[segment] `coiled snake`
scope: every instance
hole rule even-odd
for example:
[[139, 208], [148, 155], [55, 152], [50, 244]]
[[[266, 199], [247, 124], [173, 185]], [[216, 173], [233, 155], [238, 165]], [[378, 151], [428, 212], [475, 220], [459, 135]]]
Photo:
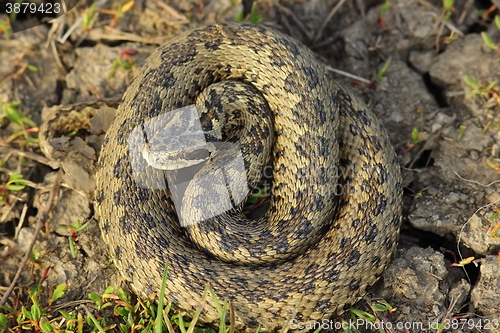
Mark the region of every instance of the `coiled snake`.
[[[396, 246], [401, 218], [402, 187], [396, 157], [387, 135], [376, 118], [358, 98], [332, 80], [321, 61], [303, 45], [287, 36], [260, 26], [223, 23], [196, 29], [167, 43], [153, 52], [126, 92], [115, 119], [107, 133], [98, 164], [96, 206], [104, 239], [109, 244], [117, 267], [140, 296], [147, 297], [159, 291], [164, 266], [168, 266], [167, 297], [175, 307], [192, 314], [206, 285], [210, 284], [219, 298], [231, 300], [239, 330], [254, 330], [261, 324], [261, 331], [276, 331], [286, 326], [290, 319], [314, 321], [340, 314], [362, 297], [388, 263]], [[234, 137], [227, 140], [242, 151], [242, 163], [247, 169], [255, 164], [264, 169], [268, 164], [266, 156], [272, 156], [272, 193], [270, 205], [264, 216], [256, 220], [247, 220], [232, 208], [227, 214], [219, 211], [223, 202], [216, 195], [225, 191], [234, 192], [228, 202], [239, 206], [238, 191], [229, 183], [242, 174], [230, 168], [238, 152], [214, 158], [222, 149], [214, 151], [208, 148], [221, 142], [209, 132], [225, 122], [243, 131], [238, 136], [248, 134], [252, 139], [238, 144]], [[196, 215], [186, 227], [181, 227], [173, 191], [165, 181], [163, 159], [175, 160], [174, 169], [189, 160], [187, 154], [195, 152], [206, 154], [198, 160], [207, 162], [209, 171], [200, 171], [205, 180], [189, 185], [184, 195], [184, 212]], [[206, 96], [196, 104], [199, 114], [203, 137], [213, 142], [163, 156], [156, 142], [165, 142], [165, 135], [183, 146], [182, 128], [190, 131], [197, 121], [175, 110], [194, 104], [199, 94]], [[268, 109], [266, 116], [254, 115], [260, 125], [248, 124], [239, 111], [238, 101], [254, 98]], [[209, 301], [200, 318], [206, 322], [214, 322], [218, 316]], [[236, 104], [226, 118], [213, 110], [220, 104]], [[235, 98], [215, 96], [219, 90], [237, 94]], [[260, 163], [253, 160], [255, 152], [263, 153]], [[204, 176], [219, 173], [223, 175], [207, 181]], [[248, 184], [251, 188], [259, 182], [252, 178]], [[271, 142], [271, 148], [263, 149], [263, 142]], [[222, 136], [231, 136], [221, 129]]]

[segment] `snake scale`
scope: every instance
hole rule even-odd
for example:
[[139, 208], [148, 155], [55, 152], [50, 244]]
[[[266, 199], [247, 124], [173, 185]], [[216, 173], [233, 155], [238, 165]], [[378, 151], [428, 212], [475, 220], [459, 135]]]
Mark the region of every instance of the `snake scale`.
[[[363, 102], [333, 80], [318, 57], [297, 41], [273, 30], [250, 24], [219, 23], [193, 30], [168, 42], [152, 53], [125, 93], [115, 118], [106, 135], [98, 163], [96, 208], [103, 237], [109, 245], [117, 267], [140, 297], [148, 297], [158, 293], [165, 264], [168, 268], [166, 297], [178, 310], [193, 314], [208, 283], [219, 298], [231, 301], [238, 331], [278, 331], [287, 326], [290, 320], [315, 321], [338, 315], [363, 296], [384, 269], [396, 247], [401, 219], [402, 186], [396, 156], [387, 135], [376, 118]], [[161, 132], [163, 128], [154, 121], [158, 117], [195, 103], [197, 97], [213, 85], [233, 81], [236, 90], [245, 90], [263, 100], [269, 110], [270, 128], [263, 122], [257, 132], [263, 135], [272, 130], [270, 154], [273, 173], [270, 206], [262, 219], [245, 221], [238, 213], [224, 214], [196, 224], [201, 234], [194, 245], [186, 227], [181, 227], [172, 194], [165, 182], [164, 171], [151, 166], [139, 152], [148, 142], [147, 131]], [[217, 322], [217, 314], [210, 299], [200, 318], [205, 323]], [[208, 186], [190, 189], [202, 197]], [[208, 122], [213, 125], [218, 119], [212, 115]]]

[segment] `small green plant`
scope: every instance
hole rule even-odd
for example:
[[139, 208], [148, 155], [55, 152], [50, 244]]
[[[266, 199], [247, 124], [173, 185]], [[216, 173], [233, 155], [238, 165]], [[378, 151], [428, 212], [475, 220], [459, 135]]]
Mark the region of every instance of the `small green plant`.
[[412, 141], [411, 143], [414, 145], [418, 144], [423, 138], [427, 133], [428, 132], [419, 132], [419, 130], [415, 128], [414, 128], [411, 133]]
[[381, 70], [379, 72], [376, 77], [376, 82], [380, 84], [382, 84], [382, 83], [384, 76], [390, 65], [392, 61], [390, 57], [385, 63]]
[[1, 114], [2, 118], [6, 117], [12, 122], [20, 126], [26, 125], [35, 128], [36, 124], [18, 110], [17, 107], [22, 103], [16, 99], [16, 101], [6, 102], [0, 102], [0, 106]]
[[38, 248], [35, 244], [31, 250], [29, 259], [31, 263], [36, 264], [34, 263], [38, 263], [43, 256], [43, 254], [42, 252], [38, 250]]
[[[262, 15], [258, 14], [257, 11], [257, 2], [253, 2], [252, 5], [250, 12], [248, 16], [248, 21], [255, 24], [262, 22]], [[244, 12], [239, 12], [241, 13], [238, 13], [235, 19], [236, 22], [243, 22], [246, 18], [243, 13]]]
[[[39, 298], [43, 291], [43, 287], [39, 284], [38, 284], [29, 289], [29, 297], [31, 305], [26, 306], [22, 306], [20, 312], [15, 319], [15, 321], [18, 325], [17, 327], [23, 330], [32, 330], [44, 332], [54, 332], [55, 328], [48, 318], [48, 312], [39, 302]], [[51, 294], [49, 300], [49, 304], [51, 305], [64, 295], [68, 287], [67, 285], [63, 284], [57, 286]], [[13, 321], [13, 318], [7, 318], [17, 313], [11, 309], [10, 313], [9, 313], [4, 320], [8, 325], [8, 321]]]
[[442, 0], [442, 7], [441, 14], [439, 17], [439, 23], [436, 36], [435, 43], [436, 50], [439, 50], [440, 46], [439, 45], [443, 42], [447, 44], [451, 43], [451, 42], [457, 38], [452, 30], [451, 34], [448, 37], [442, 36], [446, 23], [450, 18], [454, 10], [454, 0]]
[[414, 146], [420, 142], [422, 142], [421, 141], [427, 133], [426, 131], [421, 132], [417, 129], [415, 127], [412, 131], [411, 135], [411, 139], [410, 143], [407, 143], [406, 146], [405, 151], [408, 152], [412, 150]]
[[8, 197], [8, 192], [17, 192], [22, 190], [27, 186], [28, 182], [28, 181], [23, 178], [23, 175], [15, 172], [11, 174], [10, 173], [9, 179], [6, 184], [1, 187], [0, 188], [0, 202], [4, 202], [7, 201]]
[[389, 9], [391, 5], [390, 1], [386, 0], [386, 1], [381, 7], [378, 22], [379, 20], [379, 25], [383, 28], [385, 28], [386, 27], [385, 20], [386, 13], [388, 9]]
[[[14, 65], [12, 69], [8, 72], [0, 76], [0, 83], [10, 77], [14, 77], [16, 79], [19, 77], [27, 70], [31, 72], [36, 72], [38, 71], [38, 67], [32, 64], [27, 63], [27, 62], [22, 60], [22, 58], [16, 58], [13, 63]], [[7, 102], [7, 104], [11, 104], [13, 102]], [[0, 23], [1, 25], [1, 20]]]
[[[385, 313], [389, 315], [398, 310], [392, 306], [384, 300], [377, 300], [375, 301], [371, 301], [369, 305], [373, 314], [356, 308], [350, 308], [349, 310], [353, 322], [358, 322], [356, 321], [361, 320], [364, 322], [374, 324], [380, 324], [379, 313]], [[360, 331], [350, 325], [345, 326], [344, 332], [353, 332], [360, 333]], [[382, 328], [379, 332], [385, 332]]]
[[[489, 48], [498, 52], [500, 52], [500, 44], [495, 43], [489, 35], [485, 32], [481, 32], [481, 35], [486, 46]], [[496, 15], [494, 19], [494, 22], [498, 30], [499, 29], [500, 31], [500, 16], [498, 15]]]
[[38, 71], [38, 67], [34, 65], [30, 64], [27, 64], [26, 67], [30, 72], [36, 72]]
[[0, 20], [0, 35], [2, 34], [9, 35], [11, 33], [11, 29], [10, 22], [7, 20]]
[[83, 316], [81, 313], [77, 313], [74, 311], [68, 312], [61, 310], [59, 311], [61, 314], [66, 320], [66, 330], [72, 332], [76, 332], [81, 333], [83, 332], [84, 320]]
[[498, 82], [494, 81], [490, 83], [485, 87], [480, 84], [470, 76], [464, 76], [463, 79], [464, 83], [466, 83], [472, 89], [471, 91], [467, 93], [466, 97], [469, 98], [479, 95], [485, 95], [489, 94], [494, 95], [498, 95], [498, 94], [495, 89], [494, 89]]
[[[9, 322], [9, 318], [4, 314], [0, 312], [0, 332], [4, 333], [4, 329], [7, 329], [8, 326], [7, 326]], [[7, 310], [4, 306], [2, 309], [2, 310], [6, 311]]]
[[15, 132], [4, 141], [8, 144], [16, 139], [21, 136], [25, 137], [22, 143], [23, 145], [29, 143], [38, 143], [38, 138], [33, 138], [29, 134], [38, 132], [38, 129], [33, 121], [19, 111], [17, 108], [21, 103], [20, 101], [13, 101], [9, 102], [0, 102], [0, 118], [7, 118], [11, 122], [22, 128], [21, 130]]
[[491, 158], [493, 159], [487, 158], [486, 161], [487, 165], [493, 169], [497, 172], [500, 173], [500, 166], [498, 166], [500, 163], [500, 159], [496, 158]]
[[112, 292], [112, 290], [107, 290], [110, 288], [106, 289], [105, 293], [102, 297], [94, 293], [90, 293], [88, 296], [90, 300], [91, 300], [96, 304], [93, 306], [96, 310], [101, 311], [110, 306], [112, 306], [111, 302], [106, 301], [107, 298], [104, 296]]
[[[165, 298], [166, 287], [168, 276], [168, 266], [169, 265], [165, 264], [164, 270], [162, 278], [162, 281], [160, 289], [160, 293], [158, 303], [158, 310], [156, 316], [155, 328], [155, 332], [158, 333], [162, 332], [163, 313], [162, 308], [163, 310], [163, 305]], [[171, 324], [169, 325], [169, 321], [167, 321], [167, 326], [170, 333], [172, 329]], [[170, 308], [170, 304], [169, 303], [168, 308]]]
[[[496, 241], [500, 240], [500, 222], [498, 222], [498, 223], [489, 229], [488, 234], [490, 238]], [[489, 219], [492, 223], [498, 217], [500, 213], [500, 209], [499, 208], [495, 208], [493, 213], [492, 216], [491, 215]]]
[[[220, 302], [210, 286], [206, 286], [198, 305], [191, 319], [187, 318], [186, 313], [181, 313], [170, 315], [171, 303], [164, 306], [168, 271], [165, 266], [157, 304], [151, 300], [134, 299], [119, 288], [108, 287], [101, 296], [92, 292], [88, 296], [90, 300], [70, 311], [56, 310], [54, 306], [67, 290], [69, 285], [64, 284], [56, 286], [46, 297], [39, 297], [46, 294], [44, 289], [39, 283], [28, 290], [29, 300], [27, 304], [20, 304], [20, 309], [13, 309], [0, 305], [0, 333], [27, 331], [49, 333], [117, 332], [130, 333], [217, 333], [216, 329], [199, 326], [197, 322], [210, 295], [220, 317], [218, 333], [226, 333], [233, 330], [225, 324], [228, 315], [229, 303], [226, 301]], [[40, 299], [47, 299], [46, 304], [41, 304]], [[90, 303], [89, 307], [85, 303]]]
[[247, 204], [254, 204], [256, 203], [263, 198], [266, 198], [270, 196], [271, 195], [270, 190], [271, 192], [271, 188], [267, 186], [268, 187], [262, 187], [264, 188], [258, 190], [256, 193], [252, 193], [249, 197], [247, 201]]
[[423, 192], [430, 188], [430, 187], [431, 186], [427, 187], [414, 194], [414, 198], [417, 199], [419, 199], [423, 197]]
[[372, 310], [374, 313], [381, 312], [387, 312], [389, 315], [395, 312], [398, 309], [391, 305], [386, 301], [382, 299], [381, 300], [377, 300], [370, 304], [370, 306]]
[[457, 142], [460, 141], [465, 133], [465, 131], [467, 127], [468, 126], [462, 125], [459, 126], [459, 131], [458, 131], [456, 140]]
[[459, 38], [459, 36], [455, 31], [451, 31], [449, 36], [445, 38], [443, 40], [445, 44], [450, 44]]
[[430, 329], [434, 331], [435, 329], [438, 332], [442, 332], [443, 328], [444, 329], [447, 324], [447, 322], [443, 322], [439, 323], [438, 322], [434, 322], [430, 324]]
[[454, 0], [443, 0], [443, 6], [444, 16], [444, 20], [449, 20], [450, 16], [451, 16], [454, 4]]
[[120, 68], [124, 70], [128, 70], [134, 66], [133, 59], [129, 56], [138, 52], [134, 50], [125, 50], [120, 53], [120, 55], [114, 60], [109, 76], [108, 74], [108, 78], [112, 78], [115, 74], [118, 68]]
[[75, 226], [71, 225], [66, 225], [60, 224], [59, 227], [63, 228], [67, 228], [71, 229], [71, 234], [68, 238], [69, 248], [70, 248], [70, 252], [73, 258], [76, 258], [78, 254], [78, 251], [76, 243], [78, 239], [77, 234], [77, 232], [84, 230], [88, 225], [88, 223], [81, 223], [78, 219]]
[[[375, 323], [377, 319], [376, 316], [365, 311], [355, 308], [350, 308], [349, 311], [351, 314], [352, 321], [357, 322], [358, 318], [364, 322], [371, 323]], [[356, 333], [361, 333], [358, 329], [354, 328], [350, 325], [345, 325], [345, 327], [344, 332], [349, 333], [353, 332]]]
[[257, 191], [250, 194], [243, 209], [242, 214], [247, 215], [251, 213], [260, 206], [270, 197], [271, 193], [271, 187], [265, 186], [261, 188], [257, 188]]
[[376, 319], [376, 317], [372, 314], [363, 310], [362, 310], [355, 308], [350, 308], [349, 311], [356, 319], [361, 319], [365, 320], [369, 322], [374, 322]]
[[382, 18], [384, 18], [386, 14], [386, 10], [387, 11], [389, 7], [390, 9], [391, 3], [388, 1], [387, 1], [383, 4], [382, 4], [379, 17]]
[[93, 2], [84, 12], [83, 17], [83, 29], [85, 32], [89, 32], [93, 27], [96, 21], [97, 7], [97, 2]]
[[498, 122], [494, 124], [493, 125], [491, 121], [489, 121], [483, 129], [482, 128], [481, 135], [483, 135], [490, 129], [494, 130], [495, 132], [499, 132], [500, 130], [500, 122]]
[[490, 216], [489, 220], [492, 221], [496, 219], [500, 213], [500, 209], [496, 208], [495, 210], [494, 208], [494, 213]]
[[491, 38], [486, 32], [481, 32], [481, 35], [486, 46], [491, 49], [496, 51], [500, 48], [499, 47]]
[[60, 298], [62, 297], [67, 290], [68, 289], [68, 285], [66, 284], [61, 284], [57, 286], [56, 287], [52, 293], [52, 295], [49, 301], [48, 305], [51, 306]]

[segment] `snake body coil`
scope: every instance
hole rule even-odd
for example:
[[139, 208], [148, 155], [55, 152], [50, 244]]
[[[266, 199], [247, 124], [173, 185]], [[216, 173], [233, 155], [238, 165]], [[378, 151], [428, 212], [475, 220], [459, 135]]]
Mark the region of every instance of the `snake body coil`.
[[[206, 285], [210, 284], [219, 298], [231, 300], [238, 329], [272, 331], [281, 330], [292, 318], [303, 322], [321, 320], [341, 313], [362, 297], [387, 265], [396, 246], [400, 226], [402, 190], [399, 167], [387, 135], [376, 118], [359, 99], [333, 81], [320, 60], [300, 43], [282, 34], [251, 24], [218, 24], [194, 30], [171, 41], [153, 52], [126, 92], [115, 119], [107, 134], [98, 163], [96, 206], [104, 239], [110, 246], [117, 267], [140, 296], [147, 297], [159, 291], [164, 266], [168, 266], [167, 298], [177, 308], [193, 314]], [[269, 110], [273, 135], [268, 137], [265, 123], [256, 133], [272, 142], [272, 199], [267, 213], [257, 221], [246, 221], [236, 213], [216, 215], [207, 223], [195, 223], [201, 233], [194, 244], [187, 228], [181, 227], [172, 192], [166, 183], [163, 170], [153, 167], [146, 157], [155, 155], [143, 151], [151, 142], [150, 133], [161, 133], [165, 127], [158, 118], [195, 103], [196, 98], [213, 85], [226, 81], [235, 82], [234, 86], [246, 85], [260, 96]], [[209, 186], [194, 184], [186, 189], [186, 197], [204, 196]], [[207, 306], [200, 318], [206, 322], [215, 322], [218, 316], [213, 306]], [[247, 165], [253, 154], [246, 152]], [[209, 198], [207, 206], [218, 204]], [[217, 116], [209, 120], [210, 126], [217, 120]], [[190, 120], [183, 120], [176, 129]]]

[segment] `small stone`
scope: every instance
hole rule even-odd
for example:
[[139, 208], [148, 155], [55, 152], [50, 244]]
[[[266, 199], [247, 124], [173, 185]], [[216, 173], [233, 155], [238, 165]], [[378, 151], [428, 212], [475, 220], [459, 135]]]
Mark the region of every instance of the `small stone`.
[[445, 202], [448, 204], [453, 204], [457, 202], [460, 198], [458, 194], [457, 193], [451, 192], [451, 194], [450, 192], [445, 200]]
[[492, 147], [491, 156], [495, 158], [496, 158], [500, 157], [500, 153], [499, 155], [500, 149], [500, 145], [498, 144], [494, 144]]
[[497, 257], [492, 255], [489, 255], [479, 261], [481, 262], [479, 280], [471, 292], [471, 301], [474, 307], [484, 315], [494, 315], [498, 316], [498, 309], [500, 305], [500, 287], [500, 276], [498, 273], [500, 270], [500, 264]]
[[34, 236], [34, 232], [32, 228], [26, 227], [21, 229], [19, 233], [18, 240], [19, 248], [21, 253], [26, 253], [31, 250], [30, 249], [30, 245], [33, 240]]
[[435, 52], [433, 51], [424, 52], [420, 51], [411, 51], [409, 56], [409, 60], [412, 65], [422, 74], [427, 73], [429, 70], [434, 60], [435, 56]]
[[438, 195], [438, 191], [437, 189], [433, 187], [429, 187], [427, 190], [427, 193], [432, 196], [436, 195], [437, 193]]
[[443, 125], [450, 123], [453, 119], [454, 118], [442, 112], [438, 112], [434, 119], [435, 122], [440, 124]]
[[432, 133], [436, 133], [438, 131], [442, 128], [442, 125], [438, 123], [433, 123], [431, 127], [431, 131]]

